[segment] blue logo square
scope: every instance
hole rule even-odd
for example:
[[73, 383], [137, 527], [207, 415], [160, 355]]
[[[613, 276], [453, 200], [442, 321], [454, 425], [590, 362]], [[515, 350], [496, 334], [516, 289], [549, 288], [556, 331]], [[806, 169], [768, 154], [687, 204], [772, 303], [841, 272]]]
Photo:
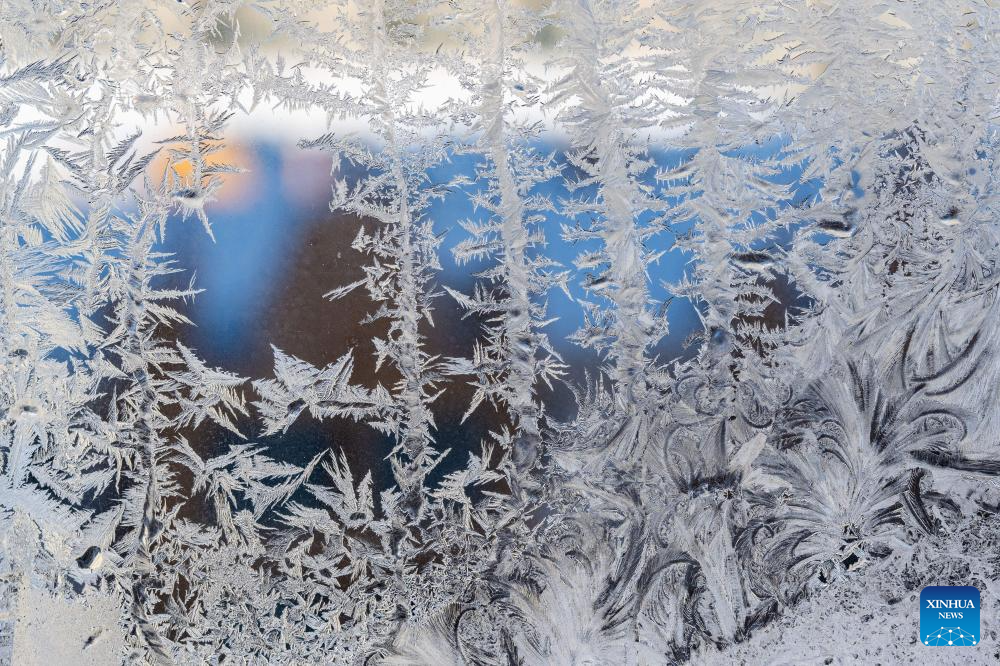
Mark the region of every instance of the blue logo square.
[[920, 638], [923, 645], [949, 647], [977, 645], [981, 639], [980, 630], [980, 593], [977, 588], [970, 586], [927, 586], [920, 593]]

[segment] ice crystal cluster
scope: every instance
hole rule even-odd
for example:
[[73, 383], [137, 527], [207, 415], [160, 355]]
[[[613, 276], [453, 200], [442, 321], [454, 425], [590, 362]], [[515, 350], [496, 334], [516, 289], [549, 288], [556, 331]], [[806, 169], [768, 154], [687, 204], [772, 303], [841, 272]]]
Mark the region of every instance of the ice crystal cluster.
[[[804, 659], [888, 664], [916, 646], [914, 591], [927, 584], [977, 584], [983, 595], [984, 638], [963, 663], [994, 659], [1000, 542], [1000, 7], [995, 0], [451, 0], [3, 0], [0, 14], [0, 663], [34, 663], [45, 650], [70, 650], [62, 663], [531, 665], [741, 663]], [[183, 338], [200, 286], [184, 255], [165, 251], [164, 241], [182, 228], [213, 234], [213, 204], [246, 166], [224, 157], [233, 124], [262, 112], [324, 117], [328, 131], [300, 133], [297, 149], [330, 156], [329, 207], [353, 242], [353, 278], [310, 307], [336, 309], [359, 295], [368, 300], [367, 335], [329, 365], [307, 363], [303, 350], [274, 348], [272, 374], [248, 378], [208, 362]], [[295, 428], [307, 420], [370, 428], [392, 443], [382, 471], [353, 464], [351, 439], [338, 438], [313, 456], [295, 456]], [[569, 342], [600, 356], [596, 371], [577, 374], [552, 331], [554, 294], [575, 301], [580, 325]], [[495, 425], [484, 439], [442, 442], [441, 403], [459, 394], [467, 418], [487, 409]], [[435, 312], [454, 307], [479, 328], [448, 354], [435, 352]], [[673, 303], [697, 313], [683, 355], [662, 353]], [[880, 637], [881, 656], [835, 635], [843, 618]], [[457, 200], [472, 213], [445, 230], [436, 215]], [[572, 410], [552, 409], [556, 390], [572, 391]], [[467, 268], [470, 280], [449, 282], [444, 263]], [[360, 358], [374, 359], [374, 378], [355, 376]], [[458, 160], [471, 167], [444, 179], [433, 175]], [[561, 242], [576, 248], [571, 261], [550, 250]], [[684, 270], [665, 280], [661, 267], [672, 261]], [[217, 442], [192, 444], [206, 430]]]

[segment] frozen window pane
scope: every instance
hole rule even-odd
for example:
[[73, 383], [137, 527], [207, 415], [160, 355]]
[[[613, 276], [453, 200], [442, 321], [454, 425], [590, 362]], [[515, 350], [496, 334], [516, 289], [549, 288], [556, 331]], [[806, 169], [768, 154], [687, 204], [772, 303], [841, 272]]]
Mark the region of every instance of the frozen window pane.
[[[226, 0], [53, 2], [7, 0], [0, 16], [0, 664], [110, 663], [571, 664], [929, 662], [912, 635], [914, 589], [944, 584], [977, 586], [995, 618], [1000, 494], [1000, 334], [998, 200], [1000, 17], [992, 0], [802, 2], [519, 0]], [[978, 659], [996, 653], [995, 638], [961, 627]]]

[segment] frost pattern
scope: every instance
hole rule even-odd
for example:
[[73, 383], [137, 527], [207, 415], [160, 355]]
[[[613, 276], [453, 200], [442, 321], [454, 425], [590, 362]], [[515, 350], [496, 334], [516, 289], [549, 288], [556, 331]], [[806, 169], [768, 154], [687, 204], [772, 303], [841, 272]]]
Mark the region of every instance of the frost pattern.
[[[868, 0], [756, 3], [741, 0], [365, 1], [251, 0], [43, 2], [8, 0], [0, 10], [0, 664], [23, 657], [18, 627], [40, 595], [118, 609], [122, 663], [653, 664], [752, 659], [782, 616], [865, 594], [877, 604], [895, 604], [921, 584], [974, 583], [997, 609], [1000, 356], [998, 249], [1000, 15], [990, 0], [891, 3]], [[242, 165], [223, 162], [228, 127], [261, 108], [323, 114], [330, 132], [300, 138], [299, 148], [333, 155], [331, 210], [355, 223], [353, 248], [366, 258], [353, 283], [329, 285], [329, 309], [361, 290], [370, 301], [370, 339], [323, 368], [275, 346], [273, 377], [246, 378], [208, 364], [175, 333], [192, 325], [181, 306], [201, 290], [162, 243], [174, 224], [193, 217], [211, 236], [213, 199]], [[350, 467], [345, 440], [296, 465], [287, 433], [308, 419], [361, 422], [392, 441], [387, 479]], [[559, 291], [578, 302], [584, 318], [572, 341], [601, 354], [600, 372], [579, 383], [551, 338], [549, 298]], [[439, 444], [436, 405], [443, 394], [471, 394], [464, 417], [494, 408], [503, 424], [459, 453]], [[444, 283], [436, 207], [457, 198], [474, 211], [461, 224], [452, 259], [475, 275], [468, 288]], [[481, 327], [462, 355], [434, 353], [434, 308], [449, 300]], [[672, 299], [691, 302], [699, 322], [681, 359], [661, 356]], [[555, 416], [549, 400], [560, 384], [575, 395], [575, 416]], [[656, 275], [669, 255], [687, 262], [683, 277], [663, 282]], [[375, 355], [375, 383], [354, 379], [356, 357]], [[219, 435], [211, 450], [195, 450], [190, 433], [207, 427]], [[556, 237], [580, 248], [572, 264], [549, 251]], [[474, 167], [442, 182], [435, 174], [456, 159]]]

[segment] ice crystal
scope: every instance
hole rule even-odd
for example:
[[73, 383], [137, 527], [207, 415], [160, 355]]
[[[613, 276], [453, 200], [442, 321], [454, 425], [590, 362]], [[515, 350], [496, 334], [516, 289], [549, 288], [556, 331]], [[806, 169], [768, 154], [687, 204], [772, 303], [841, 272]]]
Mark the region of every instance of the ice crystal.
[[[763, 663], [782, 616], [826, 630], [824, 613], [865, 603], [887, 608], [922, 584], [975, 584], [997, 611], [1000, 329], [998, 201], [1000, 15], [991, 0], [750, 2], [742, 0], [419, 0], [250, 0], [42, 2], [7, 0], [0, 13], [0, 663], [120, 658], [123, 663], [562, 664]], [[234, 124], [259, 122], [272, 113], [296, 133], [297, 150], [331, 156], [329, 210], [360, 263], [330, 256], [352, 276], [309, 307], [349, 312], [348, 302], [366, 302], [365, 338], [328, 355], [273, 342], [273, 372], [248, 378], [204, 359], [186, 337], [200, 290], [186, 256], [166, 249], [186, 223], [215, 240], [215, 203], [249, 166], [230, 146]], [[359, 467], [359, 443], [341, 436], [304, 455], [295, 438], [308, 423], [367, 427], [388, 443], [385, 461]], [[682, 355], [664, 353], [673, 303], [688, 302], [696, 319]], [[839, 652], [816, 639], [809, 658], [873, 660], [881, 653]], [[580, 371], [571, 344], [599, 355], [601, 365]], [[439, 313], [473, 322], [456, 343]], [[559, 317], [579, 320], [567, 343], [553, 333]], [[296, 126], [303, 115], [325, 119], [325, 133]], [[490, 425], [482, 441], [463, 425], [479, 416]], [[994, 629], [977, 647], [983, 662], [996, 650]], [[56, 629], [38, 640], [39, 616], [52, 613]], [[451, 230], [442, 219], [448, 206], [465, 211]], [[556, 298], [574, 302], [572, 314], [553, 312]]]

